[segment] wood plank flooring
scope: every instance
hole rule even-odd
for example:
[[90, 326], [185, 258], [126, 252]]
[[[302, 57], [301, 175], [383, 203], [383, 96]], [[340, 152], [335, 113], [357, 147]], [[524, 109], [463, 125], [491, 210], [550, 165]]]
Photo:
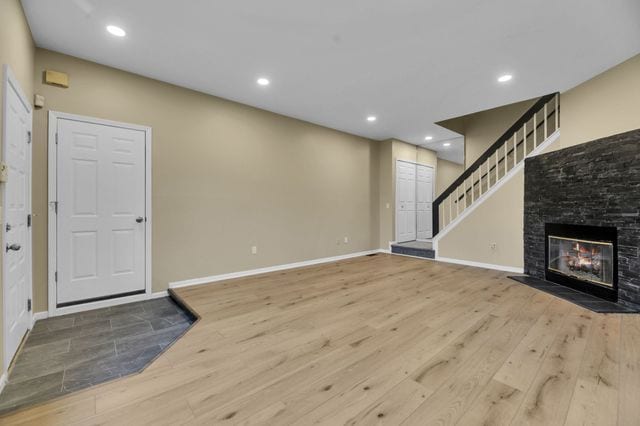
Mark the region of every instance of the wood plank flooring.
[[178, 290], [178, 295], [201, 316], [201, 320], [145, 371], [0, 418], [2, 424], [92, 425], [97, 424], [168, 424], [354, 425], [358, 424], [421, 425], [640, 425], [640, 316], [596, 314], [508, 279], [506, 273], [383, 254]]

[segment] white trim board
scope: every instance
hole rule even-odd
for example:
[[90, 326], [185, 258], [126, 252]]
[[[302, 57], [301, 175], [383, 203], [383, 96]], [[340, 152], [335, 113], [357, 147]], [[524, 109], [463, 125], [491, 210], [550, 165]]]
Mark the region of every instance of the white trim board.
[[0, 392], [1, 394], [8, 381], [8, 370], [5, 370], [0, 377]]
[[169, 283], [169, 289], [200, 285], [213, 283], [232, 279], [245, 277], [279, 271], [332, 262], [384, 252], [381, 248], [367, 251], [357, 252], [349, 254], [297, 262], [249, 270], [216, 275], [205, 277], [172, 282]]
[[[524, 168], [525, 161], [522, 161], [513, 168], [501, 179], [492, 187], [479, 198], [472, 205], [466, 209], [432, 239], [433, 247], [437, 254], [439, 240], [445, 236], [487, 200], [505, 184], [515, 176], [518, 172]], [[559, 139], [560, 135], [560, 128], [553, 133], [543, 142], [534, 149], [526, 158], [533, 157], [539, 155], [547, 148]]]
[[455, 264], [494, 270], [509, 272], [522, 274], [524, 272], [523, 268], [514, 267], [502, 265], [491, 264], [458, 259], [449, 258], [441, 257], [436, 256], [436, 261]]
[[[152, 131], [151, 127], [108, 120], [92, 117], [54, 111], [49, 111], [48, 120], [48, 258], [48, 316], [50, 317], [131, 302], [152, 298], [152, 256], [151, 252], [152, 242], [152, 166], [151, 160], [152, 144]], [[145, 214], [146, 218], [145, 225], [145, 245], [146, 249], [145, 258], [145, 293], [136, 295], [80, 304], [61, 308], [57, 307], [55, 274], [57, 262], [57, 251], [56, 237], [57, 227], [55, 205], [57, 198], [57, 150], [56, 139], [58, 119], [64, 119], [141, 131], [145, 133]]]

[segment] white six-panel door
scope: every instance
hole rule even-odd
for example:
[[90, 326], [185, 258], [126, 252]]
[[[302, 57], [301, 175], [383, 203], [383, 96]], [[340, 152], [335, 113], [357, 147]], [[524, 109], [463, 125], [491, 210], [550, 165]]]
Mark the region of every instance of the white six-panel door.
[[145, 187], [145, 135], [144, 131], [61, 118], [58, 121], [57, 168], [57, 281], [56, 285], [58, 306], [71, 303], [145, 291]]
[[401, 161], [397, 161], [396, 166], [396, 241], [399, 242], [411, 241], [416, 239], [416, 164]]
[[434, 184], [433, 168], [422, 165], [417, 165], [417, 176], [416, 181], [417, 187], [416, 192], [417, 202], [416, 206], [417, 210], [417, 239], [427, 239], [432, 238], [433, 234], [432, 213], [433, 191]]
[[31, 289], [31, 225], [30, 221], [31, 205], [31, 150], [32, 110], [24, 97], [8, 67], [5, 67], [4, 137], [4, 160], [8, 167], [8, 179], [5, 187], [4, 200], [4, 261], [4, 339], [4, 367], [7, 368], [31, 323], [30, 305]]

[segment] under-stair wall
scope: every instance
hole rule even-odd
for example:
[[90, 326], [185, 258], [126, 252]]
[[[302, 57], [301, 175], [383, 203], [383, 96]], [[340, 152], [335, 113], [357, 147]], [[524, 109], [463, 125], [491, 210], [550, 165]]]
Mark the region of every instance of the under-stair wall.
[[560, 136], [560, 107], [558, 94], [551, 94], [541, 98], [518, 120], [443, 193], [434, 201], [434, 229], [437, 233], [433, 241], [437, 260], [481, 266], [521, 273], [523, 266], [524, 160], [553, 148]]

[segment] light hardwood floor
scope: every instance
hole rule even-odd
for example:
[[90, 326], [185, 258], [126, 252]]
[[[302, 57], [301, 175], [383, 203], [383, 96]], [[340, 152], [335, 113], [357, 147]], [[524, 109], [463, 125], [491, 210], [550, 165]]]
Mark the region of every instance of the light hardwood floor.
[[297, 424], [516, 425], [640, 425], [640, 316], [598, 315], [510, 280], [500, 272], [383, 254], [179, 290], [177, 294], [201, 316], [199, 323], [142, 373], [89, 389], [0, 419], [4, 424], [128, 424]]

